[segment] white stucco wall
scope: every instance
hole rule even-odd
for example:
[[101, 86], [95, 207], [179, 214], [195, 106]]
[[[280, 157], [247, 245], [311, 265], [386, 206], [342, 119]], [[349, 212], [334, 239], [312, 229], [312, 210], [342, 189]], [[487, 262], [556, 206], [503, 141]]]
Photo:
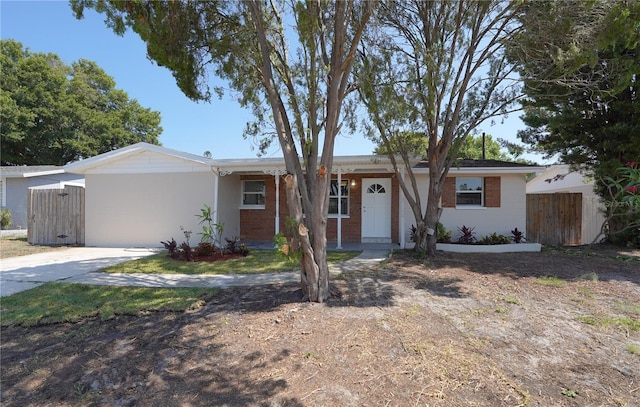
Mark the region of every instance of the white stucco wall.
[[[511, 231], [516, 227], [526, 235], [526, 183], [524, 174], [499, 174], [501, 178], [501, 206], [497, 208], [467, 208], [463, 209], [449, 208], [444, 208], [440, 221], [446, 229], [453, 231], [452, 240], [456, 240], [459, 235], [458, 228], [463, 226], [473, 227], [478, 239], [483, 235], [487, 235], [495, 232], [507, 236], [511, 236]], [[411, 225], [415, 225], [415, 219], [409, 205], [401, 194], [404, 205], [406, 239], [407, 245], [411, 245], [410, 234]], [[426, 204], [426, 192], [428, 188], [428, 175], [420, 174], [417, 178], [420, 190], [424, 192], [421, 198], [423, 206], [423, 211]], [[449, 176], [479, 177], [492, 176], [498, 176], [498, 174], [491, 174], [475, 173], [471, 174], [453, 174]]]
[[219, 222], [223, 223], [224, 229], [223, 236], [226, 238], [232, 238], [240, 236], [240, 213], [239, 208], [241, 200], [241, 184], [239, 175], [226, 175], [219, 178], [219, 198], [218, 202]]
[[123, 174], [87, 174], [85, 197], [86, 202], [85, 225], [85, 234], [86, 246], [119, 247], [162, 247], [160, 242], [173, 238], [180, 244], [185, 239], [180, 226], [193, 232], [189, 242], [194, 247], [201, 238], [197, 233], [201, 230], [196, 216], [205, 203], [213, 207], [214, 191], [214, 174], [210, 172], [192, 172], [188, 173]]

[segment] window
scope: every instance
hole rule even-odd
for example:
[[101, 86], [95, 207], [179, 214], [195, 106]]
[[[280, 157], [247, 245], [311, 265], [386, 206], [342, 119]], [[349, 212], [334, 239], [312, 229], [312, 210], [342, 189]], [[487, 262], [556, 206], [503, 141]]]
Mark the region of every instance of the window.
[[484, 206], [484, 197], [483, 178], [479, 177], [477, 178], [456, 178], [456, 206]]
[[386, 193], [385, 189], [382, 185], [378, 184], [373, 184], [368, 187], [367, 192], [368, 194], [377, 193], [382, 193], [382, 194]]
[[329, 215], [338, 215], [338, 199], [340, 199], [340, 211], [341, 215], [349, 215], [349, 180], [342, 179], [340, 185], [340, 198], [338, 198], [338, 180], [332, 180], [331, 183], [329, 198]]
[[242, 200], [242, 205], [252, 207], [260, 207], [264, 208], [265, 204], [265, 181], [261, 180], [247, 180], [243, 181]]

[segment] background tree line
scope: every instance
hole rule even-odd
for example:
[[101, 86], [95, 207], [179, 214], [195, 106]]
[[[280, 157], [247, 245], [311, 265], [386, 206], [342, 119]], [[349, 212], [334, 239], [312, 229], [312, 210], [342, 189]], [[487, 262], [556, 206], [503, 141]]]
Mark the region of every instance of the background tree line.
[[93, 62], [81, 59], [67, 66], [56, 54], [32, 53], [15, 40], [1, 40], [0, 64], [2, 73], [0, 99], [1, 165], [63, 165], [76, 160], [89, 157], [141, 141], [158, 145], [158, 138], [162, 131], [160, 113], [143, 107], [134, 99], [130, 99], [125, 91], [115, 88], [115, 81]]

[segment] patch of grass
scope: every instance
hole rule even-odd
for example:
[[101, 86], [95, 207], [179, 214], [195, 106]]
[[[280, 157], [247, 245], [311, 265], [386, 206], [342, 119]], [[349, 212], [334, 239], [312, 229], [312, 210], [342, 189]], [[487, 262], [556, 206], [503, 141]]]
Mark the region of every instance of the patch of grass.
[[586, 287], [578, 287], [578, 291], [584, 296], [587, 298], [592, 299], [596, 298], [595, 297], [593, 291]]
[[2, 325], [23, 325], [28, 326], [53, 323], [78, 321], [88, 317], [98, 317], [102, 319], [109, 319], [121, 314], [135, 315], [147, 311], [184, 311], [202, 306], [206, 300], [216, 293], [218, 289], [204, 288], [162, 288], [94, 286], [68, 283], [47, 283], [38, 287], [2, 298], [0, 309], [0, 320]]
[[[274, 250], [252, 250], [246, 257], [236, 258], [222, 261], [210, 262], [189, 262], [171, 259], [166, 253], [162, 253], [135, 260], [114, 265], [101, 270], [102, 272], [117, 273], [173, 274], [186, 274], [190, 275], [201, 274], [219, 275], [228, 274], [252, 274], [285, 272], [299, 270], [299, 262], [286, 259]], [[328, 251], [327, 256], [329, 264], [342, 262], [355, 257], [362, 252], [356, 251]]]
[[619, 299], [614, 301], [615, 309], [623, 314], [640, 315], [640, 304], [634, 303], [626, 299]]
[[520, 299], [517, 297], [513, 295], [506, 295], [504, 298], [505, 302], [510, 303], [508, 304], [520, 305], [521, 303]]
[[507, 313], [509, 310], [508, 306], [500, 305], [496, 307], [495, 312], [500, 313]]
[[553, 287], [560, 288], [565, 286], [566, 285], [566, 281], [558, 277], [554, 276], [542, 276], [533, 281], [535, 282], [535, 283], [540, 285]]
[[640, 355], [640, 345], [634, 343], [630, 343], [626, 345], [625, 349], [630, 353], [634, 355]]
[[579, 394], [579, 392], [575, 390], [565, 389], [563, 389], [561, 393], [563, 395], [568, 397], [573, 398], [577, 397]]
[[10, 236], [5, 236], [0, 239], [0, 259], [5, 259], [13, 257], [22, 256], [39, 253], [60, 250], [64, 250], [70, 246], [55, 246], [33, 245], [29, 244], [26, 236], [20, 235], [8, 235]]
[[582, 322], [586, 324], [595, 326], [600, 327], [617, 326], [623, 329], [630, 331], [640, 331], [640, 321], [633, 318], [627, 316], [619, 317], [597, 316], [578, 316], [577, 319]]
[[416, 315], [420, 313], [420, 306], [416, 304], [412, 306], [407, 310], [407, 315], [410, 316]]

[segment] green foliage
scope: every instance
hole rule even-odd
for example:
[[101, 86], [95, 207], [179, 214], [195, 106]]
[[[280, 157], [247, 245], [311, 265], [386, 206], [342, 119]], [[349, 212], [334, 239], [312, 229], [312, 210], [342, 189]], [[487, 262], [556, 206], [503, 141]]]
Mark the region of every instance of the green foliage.
[[616, 169], [614, 174], [610, 176], [604, 176], [599, 180], [606, 192], [605, 201], [605, 216], [606, 218], [603, 232], [606, 233], [608, 240], [614, 243], [640, 247], [640, 166], [636, 161], [631, 161]]
[[11, 225], [12, 219], [12, 215], [9, 209], [4, 209], [0, 210], [0, 229], [6, 229]]
[[[251, 250], [247, 256], [227, 259], [223, 261], [209, 262], [188, 262], [172, 259], [163, 254], [153, 255], [107, 267], [101, 271], [111, 273], [134, 273], [157, 274], [217, 275], [234, 274], [254, 274], [287, 272], [299, 269], [299, 261], [292, 259], [287, 259], [274, 250]], [[328, 251], [327, 256], [329, 264], [339, 263], [355, 257], [361, 253], [357, 251]]]
[[535, 283], [540, 285], [554, 287], [558, 288], [563, 287], [566, 285], [566, 281], [558, 277], [554, 276], [543, 276], [538, 278], [534, 281]]
[[102, 319], [109, 319], [119, 315], [136, 315], [143, 312], [156, 311], [184, 311], [202, 306], [204, 302], [217, 292], [218, 289], [188, 288], [108, 287], [54, 282], [44, 284], [38, 287], [2, 298], [1, 320], [3, 326], [14, 325], [32, 326], [32, 325], [80, 321], [86, 318], [95, 317]]
[[[471, 134], [464, 138], [464, 139], [457, 152], [456, 157], [463, 159], [482, 159], [482, 134], [475, 137]], [[491, 135], [485, 135], [485, 158], [506, 161], [510, 161], [513, 159], [509, 155], [501, 150], [501, 144], [493, 139]]]
[[576, 318], [581, 322], [590, 325], [602, 327], [612, 326], [616, 326], [626, 331], [640, 331], [640, 321], [632, 316], [613, 317], [600, 315], [595, 316], [587, 315], [588, 316], [581, 315]]
[[362, 35], [378, 3], [358, 0], [306, 2], [220, 1], [116, 1], [72, 0], [71, 5], [76, 17], [81, 18], [85, 8], [92, 8], [104, 15], [106, 24], [119, 34], [130, 28], [146, 43], [148, 57], [170, 70], [183, 94], [195, 100], [210, 100], [212, 91], [222, 96], [222, 87], [210, 88], [210, 77], [215, 76], [223, 80], [241, 106], [251, 109], [255, 120], [247, 124], [243, 136], [255, 138], [262, 153], [274, 139], [279, 141], [295, 196], [288, 200], [290, 214], [299, 220], [305, 213], [308, 218], [308, 231], [298, 243], [304, 245], [310, 259], [301, 266], [320, 270], [312, 281], [306, 280], [303, 289], [310, 300], [322, 302], [329, 297], [328, 272], [322, 253], [326, 252], [326, 221], [328, 200], [316, 198], [327, 195], [331, 177], [314, 177], [319, 170], [331, 172], [335, 141], [340, 129], [354, 128], [356, 107], [348, 97], [355, 88], [351, 73]]
[[302, 255], [301, 249], [295, 247], [293, 238], [288, 238], [281, 232], [274, 235], [273, 242], [274, 246], [279, 254], [288, 261], [295, 262], [299, 262]]
[[212, 208], [205, 203], [200, 214], [194, 215], [200, 220], [198, 224], [202, 225], [202, 232], [198, 233], [201, 235], [201, 242], [208, 242], [214, 244], [219, 248], [223, 248], [222, 238], [222, 234], [224, 230], [224, 223], [214, 223]]
[[115, 88], [115, 81], [92, 61], [81, 59], [68, 66], [55, 54], [33, 53], [14, 40], [0, 40], [1, 49], [0, 62], [2, 77], [0, 99], [0, 128], [2, 148], [2, 165], [29, 165], [48, 164], [63, 165], [76, 160], [92, 156], [142, 141], [158, 145], [158, 137], [162, 131], [160, 113], [140, 106], [136, 100], [130, 100], [125, 92]]
[[[377, 15], [378, 23], [365, 38], [356, 70], [359, 96], [367, 109], [368, 117], [364, 125], [366, 134], [381, 147], [377, 150], [388, 155], [396, 171], [401, 188], [412, 209], [416, 225], [425, 225], [426, 229], [435, 228], [439, 217], [438, 205], [441, 197], [442, 178], [449, 170], [461, 149], [463, 155], [475, 155], [474, 140], [464, 141], [467, 136], [475, 133], [480, 125], [509, 112], [518, 98], [519, 90], [513, 83], [513, 70], [506, 60], [506, 45], [519, 30], [516, 20], [525, 2], [478, 1], [437, 1], [433, 2], [413, 1], [381, 2]], [[428, 158], [429, 189], [425, 207], [415, 180], [414, 167], [416, 158]], [[430, 255], [435, 253], [436, 238], [419, 239], [420, 248]], [[494, 27], [510, 27], [503, 31]]]
[[452, 233], [452, 231], [447, 230], [441, 222], [437, 222], [437, 242], [442, 243], [447, 243], [451, 241]]
[[579, 394], [579, 392], [575, 390], [565, 389], [564, 388], [561, 392], [562, 395], [572, 398], [576, 398]]
[[634, 355], [640, 355], [640, 345], [634, 343], [630, 343], [626, 345], [625, 348], [628, 352]]
[[500, 235], [495, 232], [491, 234], [490, 235], [482, 236], [479, 242], [480, 244], [487, 245], [491, 245], [506, 244], [511, 243], [511, 238], [507, 236], [503, 235], [500, 234]]
[[[598, 0], [587, 2], [529, 2], [522, 18], [525, 30], [519, 37], [511, 55], [517, 62], [525, 83], [526, 98], [523, 104], [525, 111], [523, 120], [528, 127], [517, 134], [523, 142], [550, 156], [559, 155], [561, 161], [585, 168], [596, 180], [596, 190], [606, 201], [610, 194], [605, 179], [614, 175], [619, 167], [640, 157], [640, 82], [637, 68], [640, 64], [640, 3], [621, 0]], [[613, 240], [640, 243], [640, 236], [636, 237], [619, 235]], [[621, 220], [620, 225], [626, 225], [629, 220]]]

